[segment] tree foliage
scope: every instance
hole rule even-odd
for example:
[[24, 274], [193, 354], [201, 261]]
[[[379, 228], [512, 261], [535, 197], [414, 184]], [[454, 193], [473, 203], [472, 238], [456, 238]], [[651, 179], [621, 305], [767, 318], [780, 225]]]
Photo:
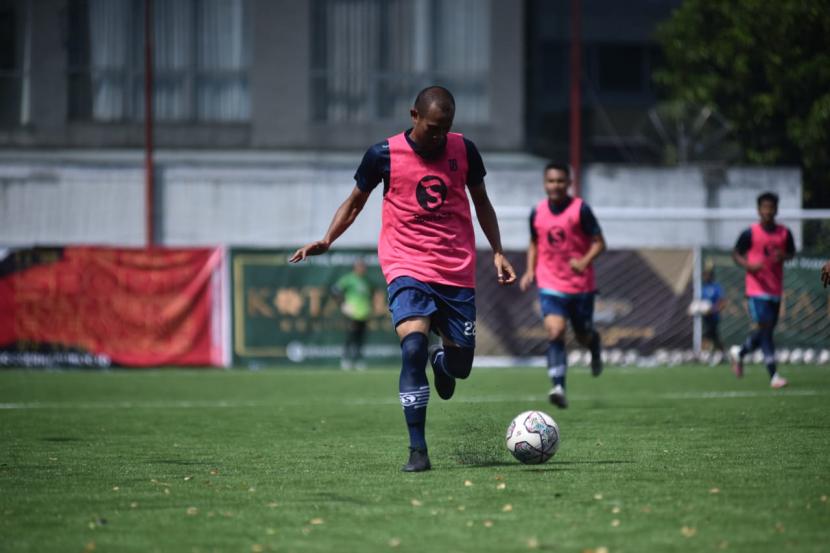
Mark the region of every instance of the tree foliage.
[[666, 64], [655, 75], [655, 79], [671, 99], [713, 106], [731, 122], [734, 137], [740, 145], [744, 162], [766, 164], [797, 164], [804, 169], [805, 205], [830, 207], [830, 0], [686, 0], [658, 29], [657, 38], [663, 49]]

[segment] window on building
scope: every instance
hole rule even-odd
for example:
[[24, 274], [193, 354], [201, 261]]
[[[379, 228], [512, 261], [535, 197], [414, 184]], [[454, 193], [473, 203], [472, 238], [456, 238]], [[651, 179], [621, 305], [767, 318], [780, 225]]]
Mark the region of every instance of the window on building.
[[490, 0], [314, 0], [312, 12], [312, 73], [313, 116], [316, 121], [337, 122], [366, 122], [379, 119], [398, 118], [407, 112], [420, 89], [431, 84], [439, 84], [453, 91], [457, 105], [456, 122], [485, 122], [489, 120], [489, 100], [488, 85], [490, 54]]
[[596, 60], [598, 85], [600, 92], [623, 93], [637, 93], [645, 91], [647, 87], [647, 81], [645, 69], [647, 50], [643, 45], [635, 44], [599, 44], [596, 49]]
[[[248, 72], [250, 64], [249, 0], [154, 0], [153, 5], [153, 29], [154, 117], [161, 121], [207, 121], [228, 122], [247, 121], [250, 116], [250, 94]], [[144, 0], [69, 0], [69, 115], [74, 119], [106, 122], [140, 120], [144, 114]]]
[[30, 19], [30, 4], [20, 0], [0, 0], [0, 126], [7, 127], [19, 126], [28, 123], [29, 116], [28, 103], [28, 39], [27, 24]]

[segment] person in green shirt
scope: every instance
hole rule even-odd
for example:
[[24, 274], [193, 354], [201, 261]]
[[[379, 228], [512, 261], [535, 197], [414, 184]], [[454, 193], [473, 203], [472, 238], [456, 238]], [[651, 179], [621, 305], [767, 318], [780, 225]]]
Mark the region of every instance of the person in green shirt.
[[362, 352], [367, 324], [372, 308], [372, 287], [366, 275], [366, 265], [362, 259], [358, 259], [353, 266], [353, 270], [338, 279], [332, 290], [337, 297], [342, 298], [341, 310], [351, 323], [346, 336], [341, 366], [344, 370], [365, 368], [365, 363]]

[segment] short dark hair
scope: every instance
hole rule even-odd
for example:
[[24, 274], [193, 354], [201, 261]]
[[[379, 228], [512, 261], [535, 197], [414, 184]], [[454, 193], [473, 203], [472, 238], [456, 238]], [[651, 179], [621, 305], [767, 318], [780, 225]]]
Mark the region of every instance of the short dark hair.
[[570, 166], [565, 163], [557, 161], [549, 161], [545, 167], [544, 171], [545, 175], [549, 170], [557, 170], [561, 171], [565, 173], [569, 180], [571, 176]]
[[441, 86], [433, 85], [421, 90], [416, 97], [414, 107], [420, 116], [425, 115], [429, 108], [434, 104], [445, 114], [454, 114], [455, 110], [455, 101], [453, 96], [449, 90]]
[[760, 207], [763, 202], [768, 201], [773, 203], [776, 208], [778, 207], [779, 199], [778, 195], [772, 192], [764, 192], [757, 197], [757, 206]]

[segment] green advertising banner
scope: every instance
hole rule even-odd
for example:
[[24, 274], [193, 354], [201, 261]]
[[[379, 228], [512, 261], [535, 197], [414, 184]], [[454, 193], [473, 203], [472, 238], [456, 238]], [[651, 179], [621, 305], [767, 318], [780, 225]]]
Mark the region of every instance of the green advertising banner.
[[264, 365], [288, 365], [300, 363], [335, 364], [340, 362], [349, 321], [342, 313], [340, 298], [332, 292], [332, 287], [341, 276], [351, 271], [356, 260], [362, 259], [367, 267], [367, 276], [372, 286], [372, 307], [367, 326], [364, 356], [369, 363], [397, 361], [400, 357], [400, 350], [387, 307], [386, 285], [378, 263], [376, 252], [368, 250], [342, 250], [322, 256], [311, 257], [299, 264], [289, 264], [287, 260], [294, 250], [249, 250], [235, 249], [231, 251], [233, 324], [233, 360], [235, 365], [253, 366]]
[[[822, 287], [819, 277], [820, 269], [826, 258], [799, 255], [784, 264], [784, 289], [779, 320], [775, 330], [775, 347], [800, 348], [830, 348], [830, 293]], [[746, 303], [744, 282], [745, 272], [734, 263], [730, 252], [715, 250], [703, 250], [703, 265], [710, 264], [715, 268], [715, 278], [723, 288], [727, 300], [722, 312], [720, 328], [721, 338], [726, 345], [743, 343], [750, 329], [751, 321]]]

